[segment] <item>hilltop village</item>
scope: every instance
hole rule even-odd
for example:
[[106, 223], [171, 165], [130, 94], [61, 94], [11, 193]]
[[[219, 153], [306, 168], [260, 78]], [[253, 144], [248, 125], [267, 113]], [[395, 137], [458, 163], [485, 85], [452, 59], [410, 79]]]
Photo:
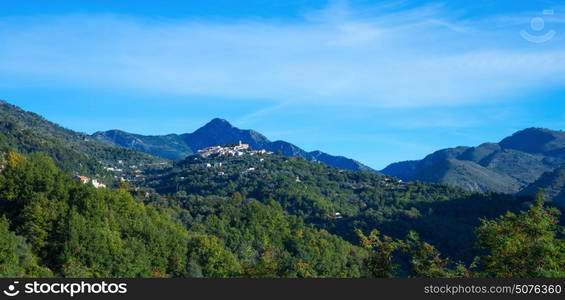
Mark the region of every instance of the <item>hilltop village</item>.
[[[219, 145], [207, 147], [198, 151], [194, 159], [197, 161], [198, 157], [205, 159], [216, 157], [238, 157], [260, 155], [270, 155], [274, 152], [263, 150], [253, 150], [250, 145], [240, 142], [238, 144], [221, 146]], [[146, 178], [142, 166], [136, 165], [126, 166], [123, 161], [118, 161], [119, 167], [114, 166], [104, 167], [105, 171], [109, 172], [116, 181], [133, 183], [140, 182]], [[406, 190], [408, 185], [401, 180], [386, 177], [383, 177], [380, 183], [386, 189]], [[206, 168], [212, 168], [217, 169], [217, 176], [228, 176], [228, 171], [226, 168], [226, 162], [206, 162], [202, 165]], [[100, 179], [92, 178], [76, 174], [75, 179], [85, 184], [91, 184], [98, 188], [106, 188], [107, 186]], [[245, 169], [237, 171], [241, 177], [250, 172], [256, 171], [259, 165], [253, 165]], [[163, 168], [167, 166], [164, 162], [152, 167]], [[301, 182], [300, 176], [295, 176], [295, 182]], [[180, 176], [179, 180], [186, 180], [186, 176]], [[340, 218], [342, 215], [335, 215], [334, 218]], [[339, 170], [339, 173], [347, 172], [344, 170]], [[258, 162], [264, 162], [263, 157]], [[362, 186], [351, 186], [355, 188], [359, 188]]]
[[244, 144], [239, 140], [239, 144], [230, 146], [231, 145], [225, 146], [214, 146], [208, 147], [198, 151], [198, 155], [204, 158], [207, 158], [211, 156], [240, 156], [244, 155], [267, 154], [271, 154], [273, 153], [265, 150], [252, 150], [248, 144]]
[[[235, 145], [213, 146], [202, 149], [197, 152], [199, 157], [206, 158], [221, 156], [233, 156], [237, 157], [245, 155], [268, 155], [273, 153], [265, 150], [252, 150], [249, 144], [245, 144], [240, 141]], [[117, 162], [119, 166], [108, 166], [103, 169], [113, 175], [114, 179], [123, 182], [133, 182], [143, 180], [145, 176], [141, 166], [135, 165], [128, 166], [121, 160]], [[92, 178], [77, 174], [74, 179], [85, 184], [91, 184], [98, 188], [107, 188], [106, 184], [102, 183], [100, 179]], [[167, 163], [159, 163], [159, 165], [153, 167], [165, 167]]]

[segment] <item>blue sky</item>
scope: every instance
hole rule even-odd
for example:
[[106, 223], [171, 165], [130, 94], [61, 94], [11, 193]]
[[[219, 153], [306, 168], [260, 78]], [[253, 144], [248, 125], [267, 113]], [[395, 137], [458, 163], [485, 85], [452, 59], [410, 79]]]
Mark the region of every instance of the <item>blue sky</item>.
[[223, 117], [239, 127], [256, 129], [274, 140], [286, 140], [304, 148], [352, 157], [378, 169], [396, 161], [420, 158], [441, 148], [495, 141], [526, 127], [565, 129], [565, 6], [558, 1], [310, 1], [300, 0], [278, 1], [110, 1], [0, 1], [0, 98], [39, 114], [68, 128], [88, 133], [117, 128], [141, 134], [160, 134], [192, 132], [214, 117]]

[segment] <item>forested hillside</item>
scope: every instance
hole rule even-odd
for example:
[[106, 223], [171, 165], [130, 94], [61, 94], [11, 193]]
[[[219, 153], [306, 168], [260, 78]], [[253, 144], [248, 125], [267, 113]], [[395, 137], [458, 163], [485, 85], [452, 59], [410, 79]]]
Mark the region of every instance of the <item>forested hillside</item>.
[[26, 111], [0, 100], [0, 151], [6, 152], [12, 150], [25, 154], [36, 152], [44, 152], [54, 159], [57, 165], [62, 168], [82, 175], [94, 175], [104, 173], [105, 167], [126, 168], [133, 165], [145, 167], [155, 167], [166, 162], [165, 160], [132, 150], [120, 147], [110, 146], [84, 134], [65, 129], [58, 125], [48, 121], [36, 114]]
[[370, 230], [378, 227], [386, 234], [400, 238], [412, 231], [418, 232], [422, 238], [433, 243], [443, 252], [461, 260], [470, 261], [477, 252], [473, 249], [473, 228], [481, 223], [479, 218], [497, 216], [509, 211], [518, 211], [529, 198], [502, 194], [469, 192], [459, 188], [441, 184], [432, 184], [417, 182], [403, 182], [397, 179], [377, 174], [339, 170], [322, 164], [308, 162], [300, 158], [290, 158], [274, 154], [269, 155], [206, 157], [192, 156], [181, 162], [176, 163], [173, 168], [150, 173], [143, 184], [161, 195], [166, 195], [171, 203], [185, 203], [196, 197], [220, 196], [229, 197], [235, 194], [265, 203], [275, 200], [289, 214], [298, 216], [307, 223], [334, 233], [353, 243], [358, 241], [355, 229]]
[[97, 189], [89, 185], [74, 182], [69, 175], [57, 169], [50, 158], [36, 154], [28, 158], [12, 152], [7, 155], [5, 168], [0, 175], [0, 204], [2, 244], [0, 248], [0, 276], [120, 277], [237, 277], [241, 276], [262, 277], [286, 276], [347, 277], [361, 277], [362, 250], [328, 233], [304, 225], [299, 218], [286, 216], [276, 202], [264, 204], [239, 198], [223, 199], [206, 199], [205, 207], [216, 207], [215, 211], [206, 209], [197, 202], [192, 202], [190, 211], [198, 219], [190, 218], [181, 213], [178, 219], [184, 221], [185, 227], [171, 217], [178, 214], [162, 207], [147, 206], [135, 200], [125, 186], [116, 190]]
[[[562, 237], [563, 227], [557, 225], [557, 210], [543, 208], [543, 201], [538, 201], [528, 210], [518, 214], [508, 213], [500, 218], [482, 222], [476, 231], [477, 244], [483, 251], [473, 265], [446, 257], [439, 250], [412, 231], [402, 238], [390, 237], [377, 230], [356, 230], [356, 245], [304, 221], [303, 217], [290, 214], [275, 198], [264, 202], [245, 197], [236, 191], [231, 197], [184, 195], [173, 197], [154, 194], [124, 184], [117, 190], [96, 189], [92, 185], [75, 182], [69, 174], [57, 169], [53, 161], [45, 155], [35, 154], [27, 158], [11, 151], [6, 157], [0, 179], [0, 275], [4, 277], [300, 277], [394, 277], [398, 276], [443, 277], [495, 276], [506, 277], [564, 277], [565, 244]], [[135, 197], [142, 199], [147, 203], [136, 201]]]
[[70, 175], [59, 170], [51, 159], [43, 155], [35, 154], [27, 158], [12, 152], [7, 155], [6, 165], [0, 176], [0, 213], [2, 217], [0, 228], [3, 243], [0, 261], [0, 275], [7, 277], [31, 276], [94, 277], [149, 277], [182, 276], [186, 262], [187, 232], [167, 214], [135, 201], [127, 191], [99, 189], [73, 181]]

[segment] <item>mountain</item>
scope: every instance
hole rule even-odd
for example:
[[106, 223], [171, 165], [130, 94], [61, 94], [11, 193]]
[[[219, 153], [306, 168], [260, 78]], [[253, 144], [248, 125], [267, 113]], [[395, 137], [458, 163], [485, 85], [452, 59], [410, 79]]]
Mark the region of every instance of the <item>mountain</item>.
[[122, 170], [132, 165], [141, 166], [148, 166], [165, 163], [165, 160], [140, 152], [120, 147], [112, 146], [94, 139], [88, 135], [69, 130], [49, 121], [34, 113], [25, 111], [4, 101], [0, 101], [0, 152], [15, 151], [24, 154], [29, 154], [35, 152], [44, 152], [53, 158], [59, 167], [78, 174], [93, 175], [103, 173], [105, 167], [117, 167], [123, 164]]
[[488, 190], [506, 193], [516, 193], [535, 181], [544, 173], [552, 171], [565, 163], [565, 132], [539, 128], [530, 128], [517, 132], [497, 143], [485, 143], [476, 147], [460, 147], [444, 149], [433, 153], [418, 161], [408, 161], [391, 164], [381, 171], [384, 174], [397, 177], [404, 180], [417, 180], [429, 182], [447, 183], [459, 186], [469, 190], [484, 191]]
[[179, 135], [173, 134], [161, 136], [146, 136], [114, 130], [96, 133], [92, 135], [95, 139], [115, 146], [119, 146], [137, 150], [167, 159], [174, 160], [180, 160], [204, 148], [217, 145], [235, 144], [240, 141], [249, 145], [254, 149], [260, 150], [262, 149], [288, 156], [298, 156], [313, 162], [320, 162], [339, 169], [374, 172], [371, 168], [355, 160], [341, 156], [335, 156], [319, 151], [308, 152], [290, 143], [283, 141], [271, 141], [261, 133], [253, 130], [241, 130], [223, 119], [216, 118], [194, 132]]
[[531, 184], [527, 186], [518, 193], [521, 195], [533, 196], [541, 189], [543, 189], [546, 199], [547, 200], [552, 202], [557, 205], [561, 206], [565, 206], [565, 166], [557, 169], [551, 172], [547, 172], [543, 174], [540, 178]]
[[242, 130], [235, 127], [227, 121], [223, 119], [215, 118], [208, 123], [191, 134], [183, 134], [181, 136], [190, 147], [195, 151], [211, 146], [237, 143], [241, 141], [248, 144], [255, 149], [264, 149], [270, 142], [265, 136], [253, 130]]
[[128, 133], [120, 130], [112, 130], [104, 132], [97, 132], [92, 136], [96, 139], [107, 144], [114, 145], [136, 150], [147, 153], [170, 160], [176, 160], [181, 159], [193, 153], [192, 149], [185, 143], [181, 136], [172, 134], [163, 136], [145, 136]]

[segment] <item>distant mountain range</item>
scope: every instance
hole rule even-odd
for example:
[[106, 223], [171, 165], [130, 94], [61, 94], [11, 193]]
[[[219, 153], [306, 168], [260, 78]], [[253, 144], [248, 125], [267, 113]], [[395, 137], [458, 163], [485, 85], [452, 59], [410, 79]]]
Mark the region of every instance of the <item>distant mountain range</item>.
[[[408, 161], [391, 164], [380, 172], [386, 175], [394, 176], [407, 181], [417, 180], [431, 182], [446, 183], [462, 187], [469, 190], [485, 191], [489, 190], [497, 192], [510, 193], [535, 193], [536, 187], [550, 186], [558, 190], [559, 184], [552, 183], [550, 177], [559, 179], [562, 189], [564, 177], [560, 175], [563, 171], [558, 172], [552, 176], [554, 171], [565, 164], [565, 132], [539, 128], [530, 128], [517, 132], [497, 143], [486, 143], [476, 147], [459, 147], [440, 150], [417, 161]], [[559, 193], [551, 192], [550, 198], [556, 197]], [[543, 178], [539, 177], [545, 174]]]
[[[318, 151], [308, 152], [290, 143], [283, 141], [271, 141], [257, 131], [238, 129], [225, 120], [214, 119], [201, 128], [192, 133], [177, 135], [148, 136], [133, 134], [117, 130], [96, 133], [91, 136], [66, 129], [35, 114], [0, 100], [0, 152], [15, 150], [24, 154], [43, 152], [52, 157], [59, 167], [79, 174], [96, 176], [105, 174], [108, 167], [123, 168], [126, 178], [131, 167], [152, 168], [168, 164], [167, 160], [180, 160], [208, 146], [234, 144], [241, 141], [258, 150], [263, 149], [288, 156], [298, 156], [312, 162], [320, 162], [340, 169], [371, 172], [375, 171], [359, 162], [342, 156], [334, 156]], [[418, 161], [408, 161], [391, 164], [380, 172], [407, 181], [419, 181], [450, 184], [474, 191], [492, 191], [511, 194], [533, 195], [542, 187], [546, 192], [546, 198], [565, 207], [565, 132], [539, 128], [530, 128], [517, 132], [497, 143], [485, 143], [475, 147], [459, 147], [440, 150]]]
[[240, 141], [249, 145], [254, 149], [259, 150], [263, 149], [287, 156], [298, 156], [313, 162], [320, 162], [336, 168], [348, 170], [374, 172], [371, 168], [355, 160], [341, 156], [335, 156], [319, 151], [308, 152], [293, 144], [283, 141], [271, 141], [261, 133], [253, 130], [243, 130], [235, 127], [227, 121], [223, 119], [216, 118], [194, 132], [179, 135], [174, 134], [155, 136], [148, 136], [130, 133], [118, 130], [113, 130], [95, 133], [91, 136], [98, 140], [115, 146], [119, 146], [137, 150], [160, 157], [172, 160], [179, 160], [196, 153], [197, 151], [210, 146], [234, 144]]

